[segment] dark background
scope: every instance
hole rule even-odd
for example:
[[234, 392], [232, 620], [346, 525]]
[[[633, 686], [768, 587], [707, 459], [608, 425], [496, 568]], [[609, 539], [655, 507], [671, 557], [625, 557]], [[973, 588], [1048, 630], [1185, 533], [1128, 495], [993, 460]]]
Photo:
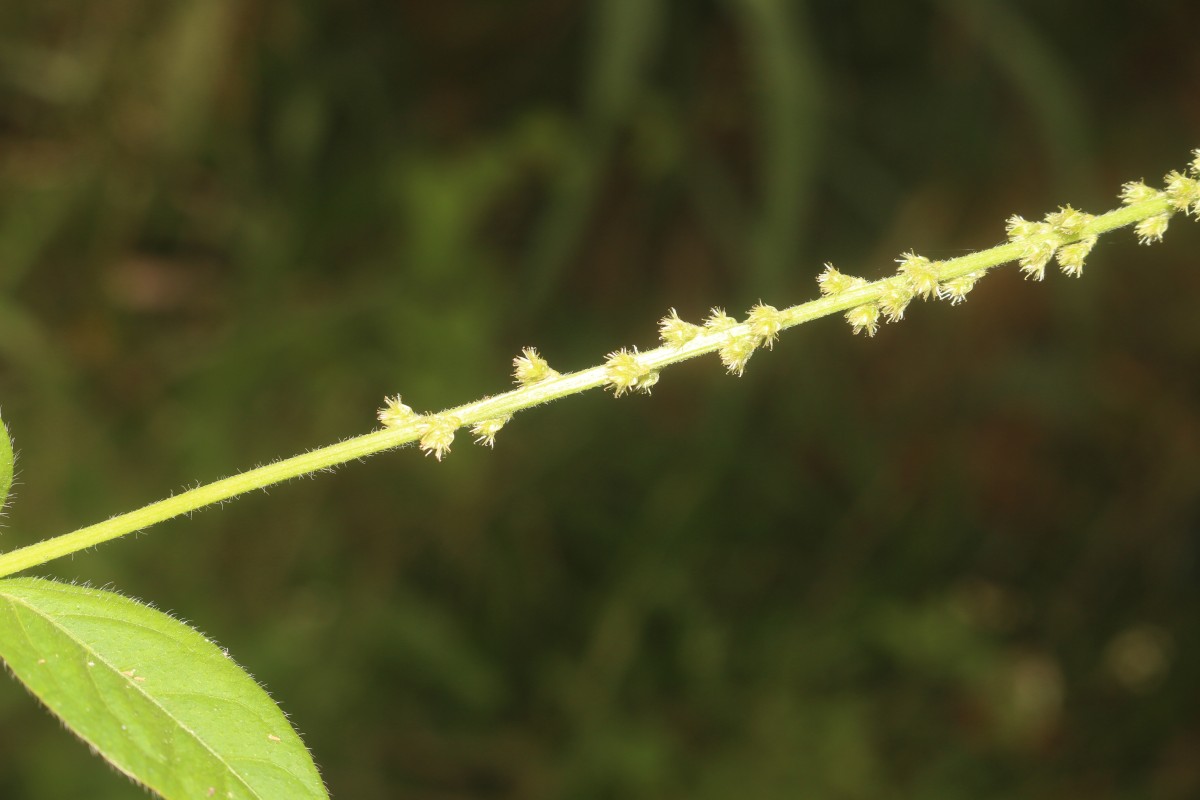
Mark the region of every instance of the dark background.
[[[711, 357], [667, 370], [652, 397], [591, 393], [518, 415], [488, 452], [463, 435], [442, 464], [407, 449], [250, 496], [34, 571], [114, 588], [192, 620], [266, 684], [303, 733], [337, 798], [1188, 798], [1200, 796], [1200, 225], [1177, 216], [1161, 245], [1140, 247], [1128, 229], [1102, 238], [1079, 282], [1055, 272], [1038, 285], [1008, 266], [985, 278], [963, 306], [923, 302], [869, 340], [835, 317], [793, 329], [735, 380]], [[813, 298], [822, 261], [875, 279], [906, 249], [939, 259], [1000, 243], [1009, 214], [1036, 218], [1065, 202], [1096, 213], [1114, 207], [1121, 183], [1183, 167], [1200, 143], [1200, 8], [1193, 2], [651, 0], [34, 2], [6, 0], [0, 11], [0, 402], [20, 452], [19, 480], [0, 543], [9, 550], [266, 461], [368, 431], [385, 393], [430, 412], [505, 389], [519, 348], [535, 344], [561, 371], [593, 366], [617, 346], [655, 346], [655, 322], [672, 306], [696, 322], [715, 304], [739, 315], [759, 298], [780, 307]], [[141, 797], [9, 681], [0, 682], [0, 796], [20, 800]]]

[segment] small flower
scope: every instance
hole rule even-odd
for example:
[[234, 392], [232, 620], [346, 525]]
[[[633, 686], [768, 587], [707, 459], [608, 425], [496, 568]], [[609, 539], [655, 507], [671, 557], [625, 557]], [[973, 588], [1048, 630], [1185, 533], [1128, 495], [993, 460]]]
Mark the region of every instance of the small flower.
[[1141, 181], [1129, 182], [1123, 185], [1121, 191], [1120, 196], [1123, 204], [1130, 205], [1154, 198], [1159, 193]]
[[1193, 153], [1193, 159], [1189, 166], [1189, 170], [1194, 177], [1200, 178], [1200, 149], [1196, 149], [1192, 151]]
[[738, 324], [737, 320], [727, 315], [724, 310], [718, 307], [713, 307], [703, 325], [711, 331], [717, 332], [724, 331], [736, 326]]
[[830, 263], [826, 262], [824, 265], [825, 269], [817, 278], [821, 293], [826, 296], [838, 294], [842, 292], [861, 287], [867, 283], [861, 278], [847, 275], [839, 271]]
[[865, 330], [869, 336], [873, 337], [877, 331], [880, 312], [879, 306], [873, 302], [850, 309], [844, 316], [852, 326], [855, 335]]
[[434, 415], [425, 418], [421, 428], [421, 437], [419, 441], [419, 447], [427, 455], [432, 453], [440, 463], [444, 454], [449, 453], [456, 431], [463, 424], [458, 418], [448, 415]]
[[401, 396], [397, 395], [393, 397], [385, 397], [385, 406], [377, 411], [377, 418], [385, 428], [393, 428], [400, 427], [417, 419], [419, 415], [414, 412], [412, 408], [401, 402]]
[[701, 327], [681, 319], [673, 307], [668, 316], [661, 319], [659, 323], [660, 337], [666, 346], [681, 347], [701, 333]]
[[504, 425], [511, 420], [511, 414], [505, 414], [503, 416], [481, 421], [472, 426], [472, 433], [477, 436], [474, 442], [490, 447], [494, 447], [495, 436]]
[[658, 381], [658, 373], [642, 365], [638, 357], [637, 349], [633, 348], [632, 352], [623, 348], [608, 355], [606, 363], [608, 386], [614, 390], [614, 396], [618, 397], [627, 392], [637, 388], [647, 392]]
[[880, 309], [889, 322], [896, 322], [902, 319], [907, 306], [915, 296], [915, 289], [909, 281], [905, 280], [890, 279], [879, 301]]
[[546, 360], [540, 356], [536, 348], [529, 347], [522, 350], [523, 355], [513, 359], [514, 373], [514, 382], [524, 385], [528, 385], [559, 376], [558, 372], [550, 368]]
[[927, 299], [936, 293], [938, 284], [938, 272], [935, 264], [929, 259], [911, 252], [906, 252], [896, 262], [900, 264], [899, 273], [905, 277], [912, 287], [913, 293]]
[[965, 296], [973, 289], [976, 282], [985, 275], [984, 271], [976, 271], [963, 276], [951, 279], [942, 283], [938, 290], [938, 299], [949, 300], [953, 306], [965, 301]]
[[755, 351], [762, 340], [758, 337], [749, 334], [734, 337], [727, 343], [720, 348], [719, 353], [720, 359], [730, 373], [740, 377], [743, 373], [746, 364]]
[[783, 325], [783, 318], [779, 310], [772, 306], [760, 303], [750, 309], [746, 321], [750, 328], [751, 334], [757, 339], [759, 344], [765, 344], [769, 349], [773, 349], [773, 345]]
[[1140, 244], [1147, 245], [1161, 240], [1168, 227], [1171, 217], [1171, 213], [1161, 213], [1147, 218], [1137, 223], [1134, 230], [1138, 237]]

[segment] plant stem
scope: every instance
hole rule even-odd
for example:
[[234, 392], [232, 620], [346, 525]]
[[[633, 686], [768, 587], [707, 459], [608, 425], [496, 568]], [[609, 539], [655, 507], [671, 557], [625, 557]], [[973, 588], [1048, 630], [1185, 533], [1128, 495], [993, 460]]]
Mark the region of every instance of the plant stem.
[[[245, 493], [411, 443], [419, 438], [430, 416], [417, 416], [409, 423], [360, 436], [256, 468], [181, 493], [96, 524], [0, 555], [0, 578], [146, 528], [157, 523]], [[452, 417], [464, 427], [508, 415], [552, 400], [602, 386], [610, 381], [607, 367], [602, 365], [572, 373], [563, 374], [442, 412], [438, 417]], [[790, 328], [808, 321], [879, 300], [898, 279], [896, 275], [779, 311], [782, 328]], [[648, 369], [656, 369], [719, 350], [732, 339], [749, 334], [749, 324], [743, 323], [724, 330], [703, 332], [680, 346], [668, 345], [636, 354], [639, 364]], [[1080, 237], [1104, 233], [1173, 210], [1165, 194], [1161, 194], [1095, 217], [1081, 230]], [[1021, 246], [1010, 243], [936, 264], [939, 280], [949, 280], [985, 270], [1021, 258]]]

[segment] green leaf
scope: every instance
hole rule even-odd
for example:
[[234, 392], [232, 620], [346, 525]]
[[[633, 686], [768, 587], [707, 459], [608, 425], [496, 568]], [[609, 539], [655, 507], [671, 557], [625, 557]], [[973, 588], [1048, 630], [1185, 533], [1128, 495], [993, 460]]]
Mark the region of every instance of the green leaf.
[[256, 682], [213, 643], [182, 622], [138, 602], [107, 591], [30, 578], [0, 580], [0, 655], [16, 677], [76, 734], [119, 770], [165, 798], [324, 798], [328, 796], [308, 752], [282, 712]]
[[2, 420], [0, 420], [0, 509], [6, 504], [13, 477], [14, 463], [14, 455], [10, 438]]

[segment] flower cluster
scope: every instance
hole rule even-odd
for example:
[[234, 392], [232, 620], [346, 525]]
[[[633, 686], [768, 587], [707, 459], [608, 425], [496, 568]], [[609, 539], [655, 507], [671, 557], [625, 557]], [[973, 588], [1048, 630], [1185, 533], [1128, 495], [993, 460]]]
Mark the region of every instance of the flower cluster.
[[704, 320], [704, 328], [712, 332], [725, 332], [737, 326], [738, 322], [736, 319], [726, 314], [722, 308], [715, 307], [710, 310], [710, 315]]
[[1200, 219], [1200, 149], [1193, 150], [1193, 159], [1189, 166], [1189, 176], [1173, 170], [1164, 177], [1165, 191], [1161, 193], [1151, 188], [1141, 181], [1127, 183], [1122, 187], [1121, 198], [1124, 205], [1131, 205], [1165, 195], [1170, 205], [1170, 209], [1142, 220], [1135, 225], [1135, 231], [1142, 245], [1160, 241], [1168, 226], [1171, 216], [1178, 211]]
[[[869, 285], [863, 278], [843, 274], [827, 261], [824, 271], [816, 277], [822, 296], [834, 296]], [[870, 336], [874, 336], [877, 330], [881, 309], [880, 302], [870, 302], [850, 309], [844, 316], [856, 334], [864, 331]], [[894, 297], [889, 300], [890, 313], [902, 314], [908, 300]]]
[[784, 324], [782, 316], [777, 308], [760, 302], [751, 308], [747, 315], [746, 322], [750, 329], [751, 335], [758, 341], [760, 346], [765, 345], [768, 349], [772, 349]]
[[514, 382], [524, 385], [528, 385], [559, 376], [557, 371], [549, 367], [548, 363], [538, 352], [536, 348], [529, 347], [522, 350], [522, 355], [513, 359], [514, 373]]
[[639, 359], [637, 348], [630, 350], [623, 348], [608, 355], [606, 362], [606, 382], [608, 387], [613, 389], [614, 396], [618, 397], [627, 392], [636, 389], [649, 394], [652, 387], [658, 382], [659, 373], [643, 365]]
[[1044, 278], [1045, 267], [1053, 256], [1058, 244], [1051, 225], [1046, 222], [1029, 221], [1017, 214], [1007, 220], [1006, 231], [1011, 242], [1020, 246], [1021, 250], [1019, 261], [1020, 269], [1028, 276], [1040, 281]]
[[[722, 362], [730, 373], [740, 377], [749, 359], [758, 348], [765, 345], [771, 350], [783, 325], [783, 318], [778, 309], [760, 302], [749, 311], [745, 324], [748, 330], [732, 337], [720, 347], [718, 354]], [[711, 324], [716, 318], [716, 314], [708, 319]]]
[[[1150, 244], [1161, 240], [1167, 229], [1172, 212], [1168, 211], [1147, 218], [1137, 223], [1134, 230], [1141, 244]], [[1155, 198], [1159, 193], [1141, 181], [1125, 183], [1121, 191], [1121, 199], [1124, 205], [1130, 205]]]
[[1019, 265], [1026, 276], [1040, 281], [1044, 279], [1046, 267], [1052, 258], [1056, 259], [1060, 267], [1065, 274], [1077, 277], [1081, 275], [1084, 261], [1099, 237], [1089, 227], [1094, 220], [1094, 216], [1077, 210], [1068, 205], [1046, 215], [1041, 222], [1027, 220], [1016, 214], [1008, 220], [1006, 228], [1010, 241], [1020, 247]]
[[385, 397], [385, 406], [377, 411], [377, 418], [385, 428], [394, 428], [401, 427], [418, 419], [419, 415], [401, 401], [401, 396], [397, 395], [393, 397]]
[[1087, 232], [1089, 225], [1096, 219], [1093, 215], [1079, 211], [1068, 205], [1046, 216], [1046, 221], [1065, 242], [1057, 248], [1055, 258], [1064, 274], [1076, 277], [1081, 277], [1085, 257], [1091, 252], [1098, 239], [1098, 234]]
[[680, 318], [673, 307], [667, 316], [660, 320], [659, 325], [660, 337], [666, 346], [681, 347], [693, 339], [703, 331], [702, 327], [685, 321]]
[[1200, 149], [1194, 152], [1194, 158], [1189, 167], [1190, 176], [1173, 170], [1165, 176], [1166, 187], [1165, 192], [1172, 206], [1176, 210], [1193, 216], [1200, 219]]
[[[401, 397], [397, 396], [385, 398], [385, 406], [377, 411], [377, 417], [385, 428], [393, 429], [415, 424], [419, 435], [419, 448], [427, 454], [432, 453], [439, 462], [445, 453], [448, 453], [456, 431], [463, 423], [458, 418], [448, 414], [430, 415], [421, 415], [402, 402]], [[494, 440], [494, 434], [508, 419], [498, 420], [491, 420], [490, 423], [497, 423], [484, 430], [480, 430], [488, 423], [479, 423], [473, 430], [487, 440], [488, 445]]]
[[762, 346], [772, 347], [784, 325], [784, 319], [779, 309], [760, 303], [749, 310], [745, 322], [741, 323], [720, 308], [713, 308], [702, 326], [682, 321], [674, 309], [659, 322], [660, 337], [666, 347], [681, 348], [702, 333], [717, 334], [728, 334], [717, 347], [720, 360], [732, 374], [739, 376], [743, 374], [746, 364], [755, 351]]
[[422, 417], [419, 442], [419, 447], [426, 455], [433, 454], [438, 461], [449, 451], [457, 429], [463, 425], [462, 421], [456, 417], [446, 414], [440, 414]]
[[495, 437], [499, 431], [507, 422], [511, 420], [511, 414], [506, 414], [499, 417], [484, 420], [473, 425], [471, 431], [477, 437], [474, 442], [490, 447], [494, 447]]
[[[917, 297], [926, 299], [939, 293], [939, 279], [938, 264], [923, 256], [911, 252], [907, 252], [895, 261], [900, 265], [897, 276], [887, 281], [879, 301], [879, 309], [889, 322], [896, 322], [902, 319], [908, 304]], [[866, 311], [860, 311], [856, 317], [863, 322], [870, 322], [872, 315]], [[873, 335], [874, 330], [868, 327], [868, 332]]]
[[951, 301], [951, 305], [956, 305], [964, 301], [966, 294], [970, 292], [978, 280], [984, 276], [985, 270], [978, 270], [959, 277], [947, 280], [940, 284], [937, 293], [939, 299]]
[[846, 275], [838, 270], [830, 263], [826, 262], [822, 273], [816, 277], [821, 294], [825, 296], [837, 295], [850, 290], [860, 288], [868, 284], [864, 278]]
[[907, 285], [915, 295], [927, 299], [936, 294], [939, 284], [939, 275], [937, 265], [929, 259], [908, 251], [895, 261], [900, 265], [898, 272], [904, 278]]
[[896, 275], [870, 284], [863, 278], [843, 274], [827, 262], [824, 270], [817, 278], [821, 293], [827, 298], [869, 286], [878, 287], [877, 299], [850, 308], [844, 315], [855, 333], [865, 333], [871, 337], [877, 332], [881, 316], [888, 322], [896, 322], [902, 319], [909, 304], [916, 298], [928, 299], [932, 297], [949, 301], [955, 305], [963, 301], [975, 284], [986, 273], [983, 269], [952, 278], [943, 278], [943, 264], [912, 252], [905, 252], [896, 261], [899, 266]]

